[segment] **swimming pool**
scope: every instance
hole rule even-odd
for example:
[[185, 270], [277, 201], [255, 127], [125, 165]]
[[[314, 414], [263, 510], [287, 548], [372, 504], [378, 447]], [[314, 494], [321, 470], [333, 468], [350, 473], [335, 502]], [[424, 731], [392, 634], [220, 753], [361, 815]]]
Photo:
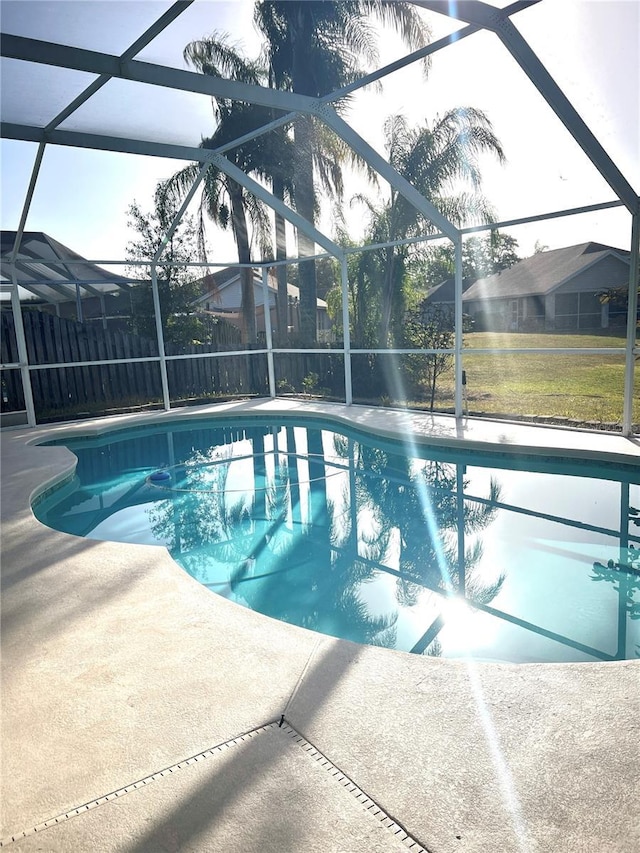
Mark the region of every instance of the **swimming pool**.
[[640, 656], [640, 471], [638, 467], [501, 453], [475, 452], [383, 439], [318, 418], [236, 417], [206, 421], [188, 420], [54, 442], [71, 448], [78, 460], [75, 476], [34, 502], [35, 516], [51, 527], [88, 538], [163, 545], [181, 567], [212, 591], [266, 615], [333, 636], [423, 654], [521, 662], [615, 660]]

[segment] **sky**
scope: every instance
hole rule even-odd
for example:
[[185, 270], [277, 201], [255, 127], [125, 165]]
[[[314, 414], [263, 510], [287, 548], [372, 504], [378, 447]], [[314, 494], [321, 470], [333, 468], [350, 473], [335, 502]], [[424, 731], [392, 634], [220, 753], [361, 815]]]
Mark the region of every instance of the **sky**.
[[[387, 77], [382, 91], [366, 90], [352, 99], [346, 118], [369, 143], [383, 153], [383, 121], [389, 114], [402, 113], [414, 124], [430, 124], [449, 108], [471, 106], [485, 110], [506, 153], [507, 166], [483, 159], [484, 193], [495, 209], [499, 221], [613, 200], [614, 194], [494, 35], [483, 31], [442, 50], [433, 57], [427, 80], [416, 65]], [[637, 192], [640, 188], [640, 67], [637, 60], [640, 43], [640, 0], [545, 0], [511, 18]], [[47, 146], [25, 229], [43, 231], [91, 260], [124, 259], [127, 243], [136, 235], [128, 228], [126, 210], [134, 199], [148, 211], [156, 183], [174, 173], [183, 163], [165, 159]], [[169, 0], [48, 0], [2, 0], [0, 7], [2, 30], [118, 54], [170, 5]], [[112, 81], [64, 124], [70, 129], [128, 134], [195, 145], [214, 129], [209, 99], [118, 80]], [[216, 30], [225, 31], [252, 56], [259, 50], [259, 40], [252, 23], [252, 0], [221, 2], [198, 0], [137, 58], [185, 68], [182, 51], [186, 43]], [[627, 249], [632, 219], [623, 208], [507, 229], [518, 241], [521, 256], [533, 253], [536, 244], [554, 248], [592, 240]], [[2, 140], [2, 229], [16, 229], [37, 148], [35, 144]], [[30, 97], [26, 112], [33, 122], [52, 118], [91, 78], [69, 71], [55, 84], [47, 68], [29, 66], [36, 97]], [[353, 193], [365, 191], [375, 202], [384, 199], [384, 186], [376, 191], [354, 175], [348, 179], [344, 210], [351, 237], [362, 238], [366, 224], [365, 211], [347, 201]], [[3, 59], [2, 116], [5, 121], [15, 120], [25, 109], [24, 98], [14, 97], [12, 84], [21, 63]], [[209, 229], [210, 257], [223, 264], [237, 258], [230, 234]], [[380, 66], [407, 52], [397, 38], [387, 33], [380, 40]], [[436, 38], [464, 25], [432, 13], [424, 13]], [[334, 225], [327, 207], [318, 226], [331, 237]]]

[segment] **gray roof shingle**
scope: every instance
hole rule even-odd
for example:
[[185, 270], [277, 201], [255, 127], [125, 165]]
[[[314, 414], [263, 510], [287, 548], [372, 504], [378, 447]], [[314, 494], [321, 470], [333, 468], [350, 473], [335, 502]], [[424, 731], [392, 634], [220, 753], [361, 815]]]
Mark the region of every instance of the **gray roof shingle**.
[[463, 301], [470, 301], [479, 299], [506, 298], [513, 296], [526, 296], [545, 295], [593, 264], [613, 253], [628, 262], [628, 252], [598, 243], [590, 242], [539, 253], [521, 261], [510, 268], [475, 282], [463, 295]]

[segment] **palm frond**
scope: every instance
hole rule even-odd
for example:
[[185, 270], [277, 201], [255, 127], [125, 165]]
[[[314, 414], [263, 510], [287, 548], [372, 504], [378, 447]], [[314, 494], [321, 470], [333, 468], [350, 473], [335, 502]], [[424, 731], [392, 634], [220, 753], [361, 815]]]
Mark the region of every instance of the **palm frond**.
[[169, 200], [176, 205], [180, 204], [193, 185], [199, 173], [199, 164], [193, 163], [186, 166], [162, 183], [162, 194], [165, 200]]
[[450, 221], [459, 227], [495, 222], [498, 214], [495, 209], [483, 195], [475, 193], [463, 193], [452, 196], [440, 196], [434, 200], [436, 208]]
[[429, 43], [431, 36], [431, 29], [415, 7], [409, 3], [401, 2], [390, 3], [379, 0], [361, 0], [358, 4], [364, 13], [375, 16], [383, 25], [394, 29], [399, 34], [410, 49], [415, 50]]
[[258, 85], [264, 80], [265, 72], [258, 64], [243, 57], [237, 44], [232, 43], [228, 34], [215, 31], [211, 36], [189, 43], [184, 50], [184, 59], [201, 73], [221, 77], [229, 78], [251, 84]]
[[506, 574], [502, 573], [496, 580], [489, 584], [485, 584], [474, 578], [467, 579], [465, 587], [467, 597], [476, 601], [482, 604], [488, 604], [495, 599], [502, 588], [506, 578]]

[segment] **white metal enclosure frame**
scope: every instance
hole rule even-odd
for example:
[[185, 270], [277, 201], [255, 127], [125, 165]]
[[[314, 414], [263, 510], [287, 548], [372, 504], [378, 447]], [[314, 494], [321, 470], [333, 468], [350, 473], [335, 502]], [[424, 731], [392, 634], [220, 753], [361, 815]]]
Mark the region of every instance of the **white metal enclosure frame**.
[[[437, 229], [439, 234], [414, 240], [446, 237], [454, 244], [456, 265], [455, 280], [455, 416], [460, 417], [463, 411], [462, 282], [462, 242], [463, 234], [624, 205], [632, 218], [622, 430], [627, 436], [632, 430], [634, 363], [640, 352], [636, 339], [640, 237], [640, 198], [511, 21], [511, 16], [543, 0], [518, 0], [502, 10], [479, 0], [459, 0], [455, 4], [439, 0], [409, 0], [415, 5], [463, 21], [466, 27], [364, 77], [350, 86], [319, 99], [292, 93], [208, 76], [133, 59], [137, 54], [195, 1], [179, 0], [119, 56], [3, 33], [0, 54], [6, 58], [96, 74], [97, 78], [52, 120], [41, 126], [2, 121], [1, 132], [4, 138], [38, 143], [38, 150], [11, 257], [15, 261], [47, 144], [181, 159], [202, 164], [199, 176], [168, 232], [172, 233], [211, 163], [281, 215], [341, 263], [344, 341], [341, 350], [345, 364], [345, 403], [352, 402], [346, 254], [341, 247], [230, 162], [224, 152], [247, 139], [257, 137], [304, 114], [312, 115], [327, 125]], [[445, 217], [340, 117], [331, 104], [350, 92], [475, 33], [483, 30], [493, 33], [506, 48], [613, 191], [618, 201], [593, 205], [459, 230]], [[282, 117], [218, 149], [210, 149], [60, 129], [62, 123], [111, 79], [129, 80], [176, 90], [235, 99], [284, 111]], [[14, 264], [11, 295], [20, 362], [2, 365], [2, 369], [20, 369], [29, 426], [37, 424], [30, 381], [31, 370], [66, 366], [70, 364], [35, 366], [28, 363]], [[156, 271], [165, 243], [150, 262], [156, 315], [159, 361], [165, 408], [170, 408], [163, 330], [160, 315]], [[266, 330], [266, 348], [271, 396], [276, 396], [273, 361], [274, 350], [270, 326]], [[266, 269], [276, 262], [252, 263], [252, 267], [263, 267], [266, 288]], [[389, 348], [383, 352], [396, 355], [403, 351]], [[81, 364], [110, 364], [107, 360]], [[358, 251], [378, 248], [369, 244]], [[433, 350], [414, 350], [428, 354]], [[292, 353], [309, 351], [289, 349]]]

